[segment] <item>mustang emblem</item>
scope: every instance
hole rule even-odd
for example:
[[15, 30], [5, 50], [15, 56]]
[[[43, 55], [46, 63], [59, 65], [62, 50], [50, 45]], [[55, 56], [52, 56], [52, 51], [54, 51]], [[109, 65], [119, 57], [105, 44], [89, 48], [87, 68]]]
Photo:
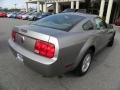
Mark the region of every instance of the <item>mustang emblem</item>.
[[24, 43], [25, 39], [24, 35], [23, 37], [22, 35], [20, 39], [21, 43]]

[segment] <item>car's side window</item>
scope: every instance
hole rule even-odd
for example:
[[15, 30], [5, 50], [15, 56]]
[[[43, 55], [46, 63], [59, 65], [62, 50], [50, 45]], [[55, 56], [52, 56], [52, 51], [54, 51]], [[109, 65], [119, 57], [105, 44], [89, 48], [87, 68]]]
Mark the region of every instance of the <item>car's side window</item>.
[[87, 31], [95, 29], [94, 28], [93, 24], [90, 20], [88, 21], [84, 24], [83, 23], [82, 29], [83, 27], [83, 30]]
[[102, 30], [107, 28], [107, 24], [101, 19], [100, 18], [96, 18], [95, 21], [97, 31], [98, 30]]

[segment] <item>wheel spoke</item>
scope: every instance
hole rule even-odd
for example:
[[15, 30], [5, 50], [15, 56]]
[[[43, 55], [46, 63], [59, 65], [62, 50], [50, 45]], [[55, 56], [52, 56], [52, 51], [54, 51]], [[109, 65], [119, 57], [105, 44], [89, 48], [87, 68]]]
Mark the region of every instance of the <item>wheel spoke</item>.
[[84, 59], [82, 67], [82, 72], [86, 72], [88, 69], [90, 65], [91, 61], [91, 54], [87, 54]]

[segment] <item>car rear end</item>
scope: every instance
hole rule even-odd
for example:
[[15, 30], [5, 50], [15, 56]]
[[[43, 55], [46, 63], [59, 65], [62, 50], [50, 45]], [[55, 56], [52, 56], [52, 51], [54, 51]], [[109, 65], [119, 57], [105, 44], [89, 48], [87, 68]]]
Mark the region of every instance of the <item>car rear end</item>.
[[15, 17], [18, 19], [22, 19], [22, 15], [20, 14]]
[[33, 15], [29, 15], [28, 18], [29, 21], [31, 21], [35, 18], [34, 17]]
[[12, 13], [8, 13], [7, 16], [9, 19], [11, 17]]
[[17, 14], [18, 13], [13, 13], [11, 16], [11, 18], [16, 18]]
[[23, 15], [22, 14], [22, 19], [25, 20], [27, 20], [29, 16], [33, 14], [35, 12], [31, 12], [27, 13]]
[[13, 28], [12, 35], [11, 33], [12, 38], [9, 39], [9, 43], [10, 47], [11, 48], [13, 53], [17, 59], [23, 61], [25, 64], [26, 65], [36, 70], [42, 74], [48, 76], [52, 76], [59, 75], [72, 70], [75, 68], [74, 65], [76, 61], [76, 58], [82, 45], [79, 38], [80, 34], [72, 32], [69, 32], [73, 26], [85, 18], [83, 17], [82, 17], [77, 14], [68, 14], [62, 13], [60, 14], [52, 15], [32, 23], [32, 24], [25, 26], [20, 26]]
[[7, 17], [7, 13], [5, 12], [0, 12], [0, 17]]
[[25, 28], [21, 28], [15, 27], [12, 32], [11, 37], [9, 40], [9, 45], [12, 51], [16, 58], [17, 59], [21, 61], [23, 61], [24, 64], [30, 67], [35, 70], [36, 70], [42, 74], [47, 76], [51, 76], [58, 75], [65, 72], [64, 67], [62, 67], [61, 62], [59, 59], [58, 55], [59, 51], [59, 44], [57, 38], [51, 36], [46, 34], [40, 33], [36, 31], [26, 30]]
[[28, 18], [28, 15], [22, 15], [22, 19], [25, 20], [29, 19]]

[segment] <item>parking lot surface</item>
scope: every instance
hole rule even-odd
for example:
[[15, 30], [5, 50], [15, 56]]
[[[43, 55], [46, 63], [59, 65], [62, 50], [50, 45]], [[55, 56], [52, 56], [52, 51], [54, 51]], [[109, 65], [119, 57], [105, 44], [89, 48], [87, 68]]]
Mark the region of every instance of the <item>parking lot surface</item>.
[[31, 23], [32, 22], [27, 21], [19, 20], [14, 19], [0, 18], [0, 90], [120, 90], [120, 38], [119, 27], [118, 27], [114, 29], [118, 29], [115, 39], [115, 41], [114, 46], [109, 48], [105, 48], [97, 54], [88, 73], [85, 76], [81, 77], [74, 76], [72, 73], [66, 73], [62, 78], [54, 77], [44, 77], [40, 74], [32, 70], [25, 66], [24, 65], [22, 62], [16, 60], [14, 56], [12, 54], [8, 46], [8, 39], [10, 36], [12, 28], [16, 25], [23, 25]]

